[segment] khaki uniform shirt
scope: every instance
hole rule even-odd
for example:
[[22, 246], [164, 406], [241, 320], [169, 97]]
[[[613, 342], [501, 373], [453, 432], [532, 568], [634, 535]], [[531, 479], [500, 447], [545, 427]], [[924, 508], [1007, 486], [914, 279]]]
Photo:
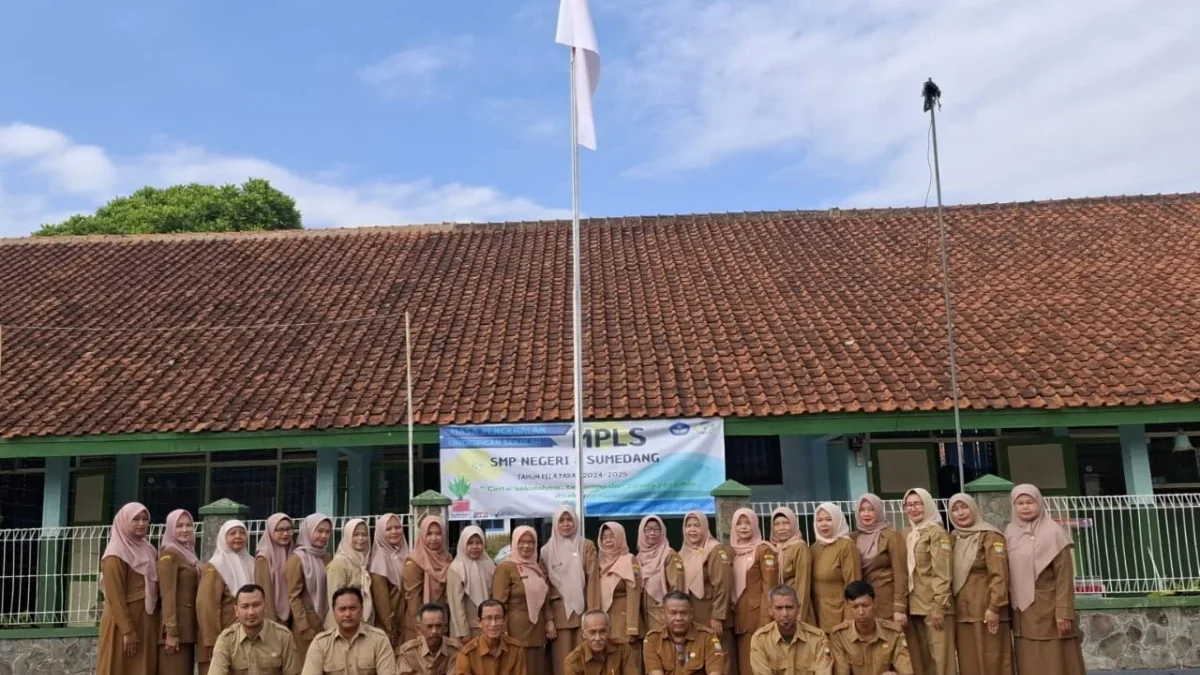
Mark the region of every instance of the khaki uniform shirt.
[[396, 658], [387, 634], [375, 627], [362, 623], [350, 640], [342, 637], [338, 629], [323, 631], [315, 637], [308, 650], [301, 675], [322, 675], [333, 673], [340, 675], [396, 675]]
[[481, 635], [465, 644], [457, 657], [455, 675], [526, 675], [525, 658], [525, 649], [506, 635], [501, 635], [497, 644], [489, 649], [484, 636]]
[[602, 658], [597, 658], [586, 643], [579, 645], [569, 653], [565, 660], [564, 675], [642, 675], [642, 668], [630, 646], [610, 639]]
[[860, 636], [853, 622], [844, 622], [836, 627], [829, 636], [835, 662], [835, 675], [878, 675], [890, 671], [903, 675], [913, 675], [913, 668], [903, 630], [895, 623], [883, 620], [876, 620], [876, 629], [874, 634], [868, 637]]
[[718, 636], [714, 635], [707, 627], [693, 624], [682, 643], [677, 645], [671, 637], [668, 628], [652, 631], [646, 636], [643, 647], [645, 673], [660, 671], [666, 675], [679, 675], [696, 673], [711, 675], [720, 675], [724, 673], [725, 653]]
[[826, 634], [818, 628], [798, 621], [791, 643], [784, 640], [776, 623], [772, 621], [755, 632], [752, 638], [750, 660], [753, 672], [774, 675], [798, 675], [810, 673], [817, 675], [831, 675], [833, 671], [833, 657]]
[[909, 615], [930, 616], [935, 614], [950, 615], [954, 612], [951, 593], [953, 558], [953, 544], [950, 536], [941, 525], [934, 525], [921, 530], [914, 549], [915, 561], [914, 570], [910, 578]]
[[406, 642], [398, 648], [398, 674], [403, 675], [446, 675], [451, 671], [462, 645], [458, 640], [444, 636], [437, 652], [432, 652], [423, 638], [417, 638]]
[[298, 675], [301, 669], [292, 634], [282, 625], [270, 620], [265, 619], [257, 636], [248, 636], [240, 623], [222, 630], [216, 640], [208, 673], [212, 675]]

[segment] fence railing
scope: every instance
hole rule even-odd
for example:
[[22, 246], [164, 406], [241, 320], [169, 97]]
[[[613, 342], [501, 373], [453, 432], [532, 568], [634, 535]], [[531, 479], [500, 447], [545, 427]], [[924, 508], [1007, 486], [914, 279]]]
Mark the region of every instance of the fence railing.
[[[1075, 545], [1076, 588], [1078, 593], [1092, 595], [1167, 595], [1200, 594], [1200, 494], [1176, 494], [1172, 495], [1074, 496], [1046, 497], [1047, 509], [1052, 518], [1067, 528]], [[796, 511], [807, 539], [812, 539], [812, 518], [818, 502], [758, 502], [750, 505], [759, 517], [764, 536], [769, 536], [771, 511], [785, 505]], [[884, 502], [886, 516], [895, 528], [903, 529], [908, 523], [900, 499]], [[854, 528], [856, 502], [836, 502]], [[949, 527], [948, 500], [937, 500], [944, 525]]]
[[[97, 624], [104, 603], [99, 582], [101, 557], [108, 542], [110, 526], [104, 525], [46, 528], [0, 529], [0, 629], [39, 627], [91, 627]], [[246, 520], [251, 554], [266, 524], [266, 520]], [[334, 534], [329, 545], [330, 551], [336, 547], [343, 525], [355, 516], [334, 517]], [[412, 539], [410, 514], [399, 514], [410, 543]], [[150, 538], [157, 546], [164, 527], [158, 524], [151, 527]], [[203, 523], [196, 522], [197, 551], [203, 534]], [[375, 516], [367, 516], [368, 523], [374, 528]]]
[[[1075, 544], [1077, 592], [1098, 595], [1165, 595], [1200, 594], [1200, 494], [1092, 497], [1047, 497], [1047, 507], [1053, 518], [1068, 529]], [[79, 526], [58, 528], [0, 529], [0, 629], [24, 627], [94, 627], [103, 606], [99, 584], [100, 558], [107, 543], [109, 526]], [[760, 518], [764, 534], [770, 533], [770, 513], [778, 506], [789, 506], [797, 512], [806, 538], [812, 540], [812, 519], [817, 502], [758, 502], [751, 505]], [[885, 501], [885, 514], [895, 527], [903, 528], [907, 522], [900, 500]], [[265, 520], [248, 520], [247, 525], [252, 548], [265, 527]], [[854, 502], [837, 502], [853, 526], [856, 506]], [[461, 524], [451, 522], [448, 541], [453, 549]], [[343, 524], [353, 516], [335, 517], [334, 547]], [[409, 514], [400, 514], [411, 544], [414, 539]], [[151, 539], [157, 543], [163, 527], [159, 524], [151, 528]], [[943, 521], [947, 519], [945, 499], [938, 502]], [[197, 542], [203, 535], [201, 523], [197, 523]], [[374, 527], [374, 515], [366, 519]]]

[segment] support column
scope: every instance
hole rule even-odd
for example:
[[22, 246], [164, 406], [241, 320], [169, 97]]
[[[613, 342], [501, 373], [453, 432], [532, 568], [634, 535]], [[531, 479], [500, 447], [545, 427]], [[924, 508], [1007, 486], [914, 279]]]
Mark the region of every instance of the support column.
[[372, 466], [375, 454], [375, 448], [356, 448], [348, 451], [347, 515], [365, 515], [370, 513]]
[[339, 452], [337, 448], [318, 448], [317, 453], [316, 486], [315, 497], [316, 512], [323, 513], [331, 517], [339, 516], [338, 488]]
[[846, 481], [847, 494], [840, 498], [852, 502], [870, 491], [869, 476], [867, 465], [868, 459], [865, 439], [857, 454], [852, 448], [848, 438], [844, 446], [833, 446], [841, 457], [841, 461]]
[[[415, 542], [421, 521], [430, 516], [440, 519], [444, 527], [448, 522], [449, 508], [451, 504], [451, 500], [443, 494], [431, 490], [427, 490], [413, 498], [411, 507], [412, 519], [412, 533], [409, 540]], [[444, 531], [442, 535], [448, 537], [448, 533]]]
[[[727, 480], [711, 492], [716, 502], [716, 538], [724, 544], [729, 544], [734, 514], [739, 508], [748, 508], [752, 490], [737, 481]], [[769, 538], [769, 533], [765, 533]]]
[[135, 455], [118, 455], [116, 458], [113, 485], [113, 502], [112, 507], [114, 515], [125, 503], [138, 501], [139, 485], [139, 457]]
[[979, 506], [982, 517], [991, 524], [1004, 531], [1011, 519], [1011, 506], [1010, 499], [1013, 483], [1003, 478], [990, 474], [986, 474], [964, 486], [964, 492], [974, 497]]
[[51, 457], [45, 459], [45, 476], [41, 524], [42, 530], [38, 561], [37, 603], [35, 624], [48, 625], [62, 622], [57, 614], [64, 609], [64, 598], [59, 595], [60, 585], [58, 581], [68, 540], [60, 538], [63, 533], [59, 530], [69, 524], [68, 499], [70, 483], [70, 457]]
[[249, 512], [249, 507], [225, 498], [222, 498], [208, 505], [198, 508], [202, 524], [200, 560], [207, 560], [212, 556], [216, 549], [217, 538], [221, 527], [229, 520], [244, 520]]
[[1153, 495], [1153, 483], [1144, 425], [1120, 425], [1119, 430], [1123, 468], [1127, 493], [1133, 495]]

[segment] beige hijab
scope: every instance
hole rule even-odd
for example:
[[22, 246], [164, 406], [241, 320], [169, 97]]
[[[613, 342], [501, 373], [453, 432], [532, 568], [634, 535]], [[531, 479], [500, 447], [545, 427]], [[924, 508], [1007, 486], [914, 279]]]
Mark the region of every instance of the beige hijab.
[[225, 522], [219, 529], [215, 550], [209, 562], [221, 577], [225, 586], [227, 594], [236, 597], [239, 589], [254, 582], [254, 559], [245, 548], [235, 553], [227, 544], [227, 536], [233, 529], [240, 529], [247, 534], [247, 529], [243, 521], [234, 519]]
[[1042, 571], [1049, 567], [1058, 554], [1073, 544], [1062, 526], [1052, 520], [1046, 510], [1044, 498], [1036, 486], [1029, 484], [1022, 484], [1014, 487], [1011, 493], [1011, 502], [1015, 504], [1016, 499], [1024, 494], [1031, 497], [1038, 503], [1039, 513], [1032, 521], [1022, 521], [1017, 517], [1014, 510], [1013, 518], [1005, 531], [1008, 548], [1008, 560], [1010, 576], [1010, 593], [1016, 610], [1026, 610], [1035, 600], [1035, 581]]
[[[132, 532], [134, 519], [143, 512], [149, 517], [149, 511], [144, 505], [135, 502], [126, 504], [116, 514], [110, 529], [110, 536], [102, 558], [113, 556], [122, 560], [135, 572], [144, 577], [145, 589], [144, 605], [146, 613], [152, 615], [156, 612], [158, 602], [157, 551], [146, 537], [137, 537]], [[105, 600], [111, 604], [122, 604], [124, 599], [108, 597], [105, 590]]]
[[[334, 556], [334, 561], [339, 561], [341, 565], [351, 571], [351, 581], [349, 585], [359, 589], [363, 595], [362, 620], [369, 623], [373, 618], [373, 606], [369, 568], [370, 564], [371, 550], [370, 529], [365, 520], [360, 518], [348, 520], [343, 526], [342, 535]], [[368, 542], [366, 551], [359, 551], [353, 548], [353, 538], [355, 530], [360, 525], [367, 530]], [[339, 588], [327, 588], [328, 593], [332, 596]]]
[[271, 577], [274, 597], [266, 599], [274, 605], [277, 619], [282, 622], [286, 622], [290, 617], [290, 606], [286, 576], [286, 562], [291, 553], [294, 542], [286, 546], [276, 544], [272, 537], [276, 527], [281, 523], [285, 521], [291, 522], [290, 516], [283, 513], [275, 513], [267, 519], [265, 528], [258, 541], [255, 556], [263, 559], [267, 562], [269, 573]]
[[[376, 518], [373, 545], [368, 566], [368, 572], [388, 579], [392, 586], [399, 588], [402, 586], [402, 577], [404, 563], [411, 553], [404, 531], [402, 522], [397, 514], [391, 513], [385, 513]], [[399, 543], [394, 545], [389, 542], [387, 536], [387, 526], [394, 519], [400, 526], [401, 537]]]
[[964, 527], [954, 524], [956, 539], [954, 550], [953, 577], [952, 584], [953, 592], [957, 594], [965, 583], [977, 557], [987, 532], [1002, 534], [998, 528], [983, 519], [978, 505], [974, 498], [964, 493], [957, 493], [949, 501], [949, 509], [952, 513], [955, 503], [963, 503], [970, 511], [973, 518], [972, 525]]
[[[410, 558], [424, 570], [423, 602], [440, 602], [445, 589], [447, 571], [453, 559], [448, 550], [446, 543], [447, 530], [443, 521], [435, 516], [427, 516], [421, 521], [415, 545]], [[439, 549], [432, 549], [426, 542], [429, 530], [435, 523], [442, 531], [442, 542]]]
[[[544, 607], [549, 591], [549, 584], [545, 573], [538, 561], [537, 535], [534, 529], [528, 526], [521, 526], [514, 529], [512, 537], [513, 545], [508, 560], [515, 564], [522, 579], [524, 586], [527, 610], [531, 621], [535, 623], [539, 620], [540, 614]], [[533, 550], [528, 557], [523, 556], [518, 545], [521, 539], [526, 536], [533, 538]]]
[[[581, 615], [587, 611], [585, 594], [586, 578], [583, 562], [584, 554], [583, 550], [584, 540], [581, 524], [573, 509], [567, 506], [560, 506], [554, 513], [549, 541], [541, 549], [542, 562], [546, 565], [551, 584], [563, 598], [564, 611], [569, 620], [574, 615]], [[570, 515], [576, 524], [575, 534], [571, 537], [564, 537], [559, 534], [558, 529], [559, 522], [564, 515]]]
[[[666, 563], [673, 551], [668, 545], [665, 525], [659, 516], [651, 515], [643, 518], [639, 525], [637, 558], [640, 566], [644, 592], [660, 604], [668, 590], [666, 575]], [[661, 532], [658, 544], [654, 546], [649, 545], [645, 535], [645, 528], [650, 521], [656, 521]]]
[[827, 546], [833, 544], [839, 539], [849, 539], [849, 528], [844, 514], [840, 508], [835, 504], [831, 502], [826, 502], [819, 505], [814, 511], [814, 513], [822, 511], [829, 515], [832, 521], [832, 533], [829, 537], [825, 537], [815, 532], [814, 537], [820, 543]]
[[[788, 548], [798, 543], [806, 543], [800, 532], [798, 518], [793, 509], [785, 506], [776, 508], [772, 513], [770, 521], [771, 525], [771, 532], [770, 541], [779, 551], [783, 551]], [[777, 540], [774, 534], [774, 523], [776, 519], [780, 515], [784, 516], [792, 526], [792, 534], [787, 540]]]
[[685, 527], [688, 519], [696, 519], [704, 529], [704, 538], [699, 547], [694, 548], [687, 543], [686, 534], [680, 553], [684, 566], [687, 589], [695, 597], [701, 599], [705, 598], [705, 570], [708, 557], [712, 550], [718, 546], [719, 542], [712, 536], [707, 517], [699, 511], [691, 511], [686, 514], [684, 519]]
[[[732, 602], [736, 603], [746, 588], [748, 571], [754, 564], [759, 546], [765, 543], [762, 538], [758, 519], [755, 513], [749, 508], [741, 508], [736, 510], [732, 521], [731, 546], [734, 552], [734, 557], [732, 565], [733, 589]], [[738, 535], [737, 526], [743, 518], [748, 519], [751, 525], [752, 530], [749, 536], [744, 538]]]
[[921, 521], [917, 522], [910, 521], [911, 526], [906, 536], [907, 564], [909, 575], [909, 586], [910, 592], [915, 586], [916, 552], [916, 545], [924, 530], [940, 525], [940, 518], [936, 503], [929, 492], [922, 488], [914, 488], [907, 491], [904, 496], [905, 501], [911, 493], [920, 497], [924, 505], [924, 515]]
[[610, 520], [601, 526], [598, 537], [601, 541], [605, 530], [611, 531], [615, 540], [615, 549], [606, 552], [602, 544], [598, 545], [599, 551], [600, 583], [602, 610], [607, 611], [611, 606], [616, 588], [623, 581], [631, 584], [636, 583], [636, 576], [633, 566], [634, 556], [630, 553], [624, 527], [620, 524]]
[[864, 502], [872, 506], [876, 514], [874, 523], [869, 526], [863, 525], [860, 519], [857, 523], [858, 536], [856, 542], [864, 570], [870, 564], [879, 553], [880, 541], [883, 532], [891, 526], [886, 516], [885, 507], [882, 500], [876, 494], [868, 493], [860, 497], [856, 506], [860, 510]]
[[[465, 593], [477, 607], [490, 597], [496, 564], [486, 553], [486, 536], [480, 527], [471, 525], [466, 527], [461, 531], [456, 548], [456, 556], [449, 569], [455, 572], [462, 581]], [[468, 543], [473, 536], [479, 537], [481, 543], [485, 544], [485, 549], [478, 559], [471, 559], [467, 552]]]

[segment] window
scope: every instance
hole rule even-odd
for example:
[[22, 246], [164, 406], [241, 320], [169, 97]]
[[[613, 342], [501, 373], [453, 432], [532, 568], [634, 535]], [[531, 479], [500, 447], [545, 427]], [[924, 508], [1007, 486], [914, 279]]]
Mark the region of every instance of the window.
[[759, 485], [778, 485], [783, 483], [780, 441], [778, 436], [725, 436], [726, 469], [727, 477], [748, 486]]
[[180, 508], [187, 509], [194, 519], [199, 520], [198, 509], [204, 505], [204, 469], [195, 469], [183, 471], [148, 470], [142, 469], [139, 499], [150, 512], [152, 522], [157, 523], [165, 522], [166, 516], [172, 511]]
[[272, 464], [267, 466], [255, 467], [212, 467], [211, 472], [211, 494], [218, 498], [227, 498], [249, 507], [248, 519], [264, 519], [275, 512], [278, 465]]
[[296, 465], [285, 465], [282, 469], [282, 478], [281, 511], [290, 514], [310, 514], [316, 510], [316, 468], [314, 464], [300, 464]]
[[45, 477], [40, 471], [33, 473], [22, 473], [0, 474], [0, 528], [32, 528], [41, 527], [43, 496]]

